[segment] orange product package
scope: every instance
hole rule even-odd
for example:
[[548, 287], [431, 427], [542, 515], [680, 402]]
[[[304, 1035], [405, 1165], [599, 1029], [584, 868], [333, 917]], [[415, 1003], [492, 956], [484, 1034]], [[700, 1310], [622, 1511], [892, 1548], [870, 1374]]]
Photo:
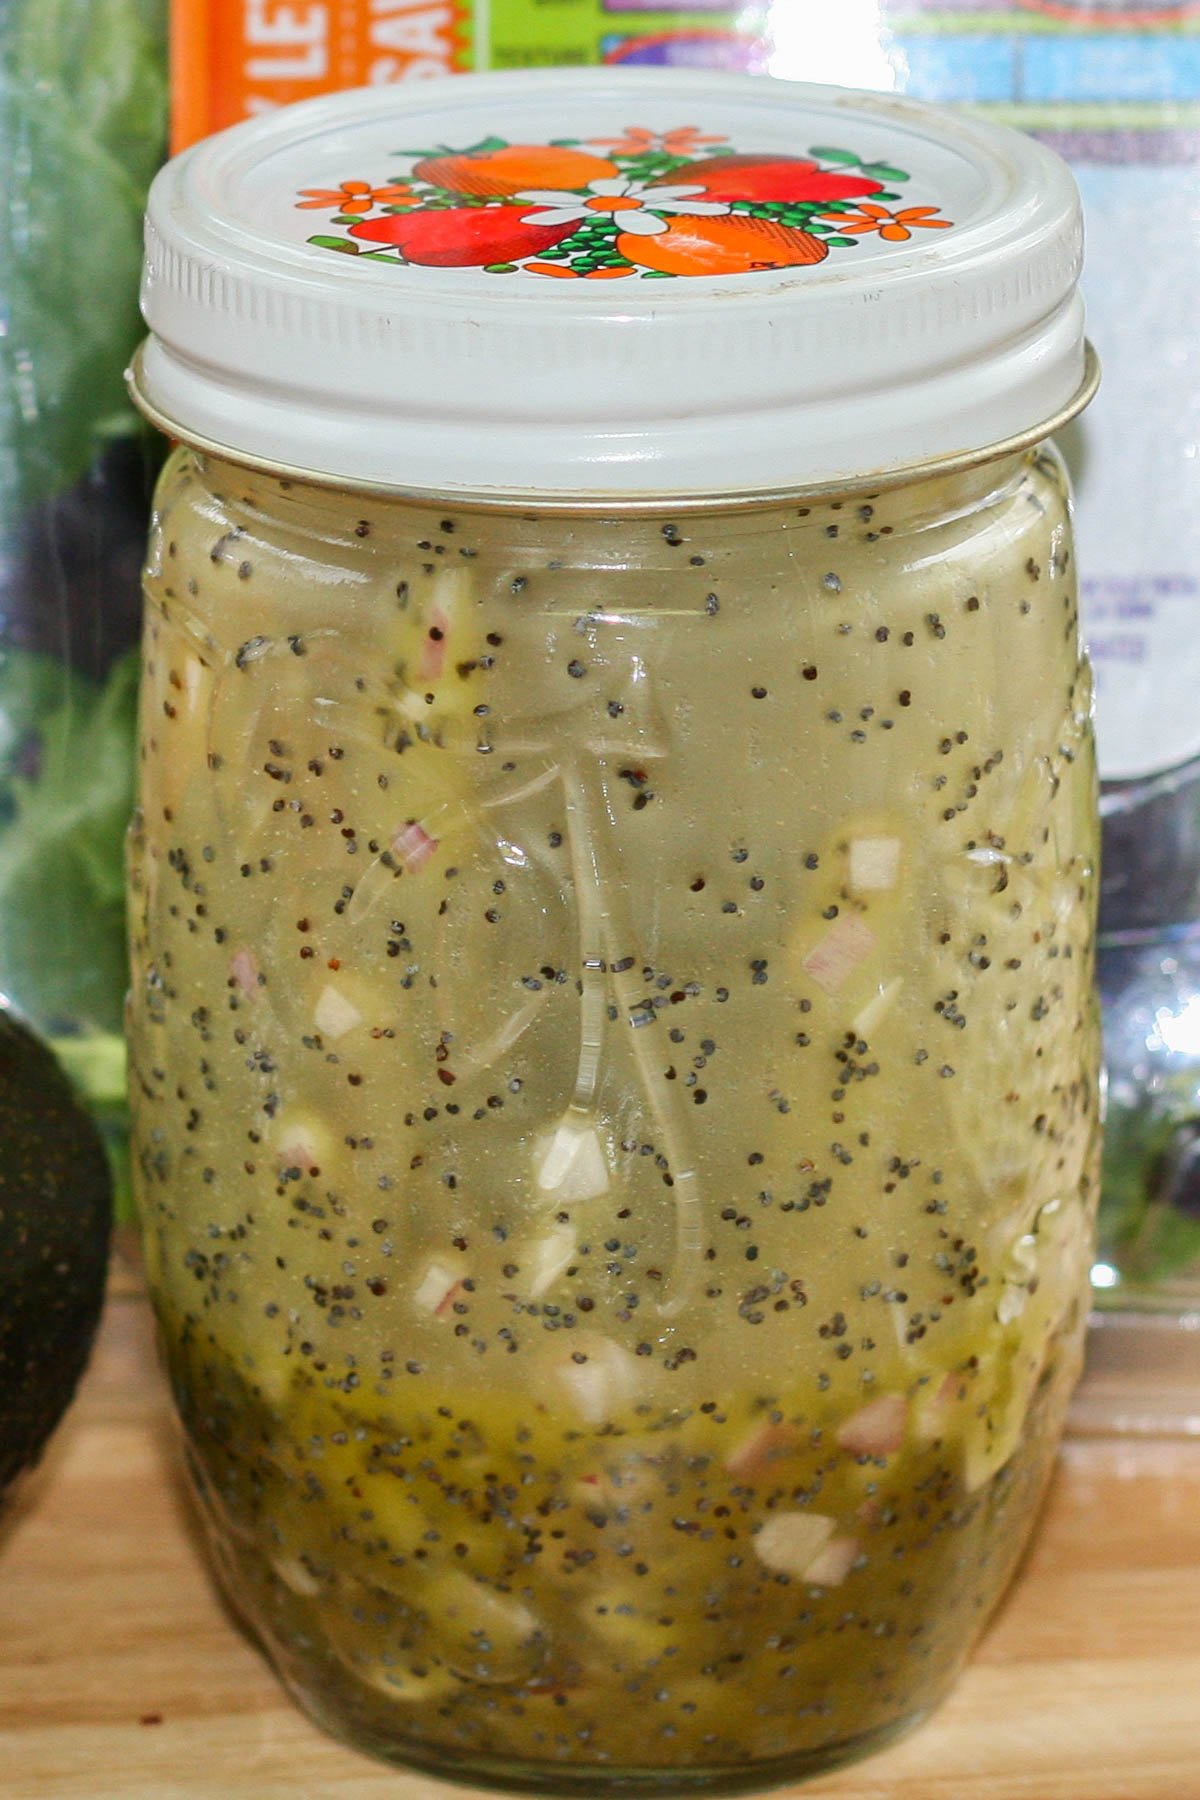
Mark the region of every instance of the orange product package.
[[172, 150], [177, 151], [213, 131], [284, 104], [355, 86], [422, 78], [461, 71], [472, 64], [469, 0], [171, 0]]

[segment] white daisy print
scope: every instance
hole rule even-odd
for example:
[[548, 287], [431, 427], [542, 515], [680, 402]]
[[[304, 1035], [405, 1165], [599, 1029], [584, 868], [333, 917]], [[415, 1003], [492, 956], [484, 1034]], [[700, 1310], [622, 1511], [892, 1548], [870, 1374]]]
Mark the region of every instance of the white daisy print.
[[582, 222], [599, 214], [610, 216], [619, 231], [642, 236], [658, 235], [667, 229], [667, 219], [658, 215], [721, 216], [730, 212], [729, 203], [692, 198], [705, 192], [699, 185], [653, 185], [621, 177], [592, 181], [582, 193], [562, 190], [527, 190], [514, 197], [544, 209], [531, 216], [531, 221], [545, 226]]

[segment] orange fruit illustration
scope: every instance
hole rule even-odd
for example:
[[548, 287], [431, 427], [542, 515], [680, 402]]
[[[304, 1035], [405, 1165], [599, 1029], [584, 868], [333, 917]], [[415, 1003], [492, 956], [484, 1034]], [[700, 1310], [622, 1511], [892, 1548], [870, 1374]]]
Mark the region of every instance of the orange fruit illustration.
[[828, 253], [826, 245], [816, 236], [761, 218], [737, 214], [713, 218], [682, 216], [672, 220], [664, 232], [650, 237], [624, 233], [617, 238], [617, 251], [639, 265], [665, 273], [690, 276], [733, 274], [811, 264], [824, 260]]
[[413, 177], [457, 193], [491, 197], [511, 196], [528, 189], [578, 189], [593, 181], [618, 175], [617, 166], [607, 159], [567, 147], [548, 145], [516, 145], [476, 154], [467, 152], [423, 159], [413, 167]]

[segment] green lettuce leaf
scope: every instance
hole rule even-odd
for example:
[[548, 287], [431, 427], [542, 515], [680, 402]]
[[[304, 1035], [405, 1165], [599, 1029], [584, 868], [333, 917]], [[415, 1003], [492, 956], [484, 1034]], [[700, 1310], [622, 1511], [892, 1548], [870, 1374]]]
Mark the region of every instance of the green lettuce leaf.
[[[132, 808], [138, 655], [131, 651], [115, 665], [103, 687], [34, 653], [0, 648], [0, 721], [19, 721], [30, 694], [38, 693], [43, 703], [12, 760], [0, 773], [0, 992], [46, 1036], [120, 1032], [127, 979], [124, 901], [124, 835]], [[44, 704], [50, 690], [57, 694], [53, 706]]]
[[141, 255], [141, 221], [147, 187], [163, 155], [166, 113], [165, 0], [8, 0], [0, 9], [0, 303], [7, 329], [0, 337], [0, 518], [15, 519], [35, 501], [67, 487], [84, 471], [106, 438], [133, 428], [122, 373], [140, 334], [136, 303]]

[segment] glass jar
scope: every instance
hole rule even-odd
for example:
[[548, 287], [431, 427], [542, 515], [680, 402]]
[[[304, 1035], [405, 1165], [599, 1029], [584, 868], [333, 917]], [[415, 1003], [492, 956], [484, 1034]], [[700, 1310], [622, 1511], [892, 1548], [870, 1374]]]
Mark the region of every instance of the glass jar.
[[[132, 837], [134, 1114], [147, 1262], [193, 1470], [226, 1588], [300, 1701], [332, 1730], [389, 1759], [525, 1791], [733, 1791], [802, 1775], [874, 1747], [928, 1712], [952, 1680], [1021, 1555], [1081, 1358], [1095, 1184], [1097, 1039], [1092, 948], [1096, 836], [1088, 672], [1080, 657], [1065, 478], [1039, 435], [757, 498], [625, 482], [618, 496], [446, 483], [421, 497], [400, 450], [390, 486], [358, 466], [274, 468], [265, 439], [216, 446], [187, 425], [160, 486], [147, 578], [141, 808]], [[468, 141], [460, 110], [499, 107], [540, 209], [511, 112], [532, 107], [547, 146], [555, 112], [618, 129], [630, 107], [628, 77], [585, 77], [573, 99], [521, 80], [453, 83], [454, 95], [353, 96], [218, 139], [201, 157], [255, 159], [364, 112], [395, 141]], [[819, 144], [823, 94], [725, 83], [708, 110], [737, 145], [738, 108]], [[152, 283], [142, 403], [168, 417], [170, 329]], [[889, 102], [888, 131], [933, 131], [926, 110]], [[663, 96], [639, 81], [638, 102], [665, 129]], [[627, 173], [594, 197], [638, 198]], [[992, 130], [958, 123], [981, 159]]]

